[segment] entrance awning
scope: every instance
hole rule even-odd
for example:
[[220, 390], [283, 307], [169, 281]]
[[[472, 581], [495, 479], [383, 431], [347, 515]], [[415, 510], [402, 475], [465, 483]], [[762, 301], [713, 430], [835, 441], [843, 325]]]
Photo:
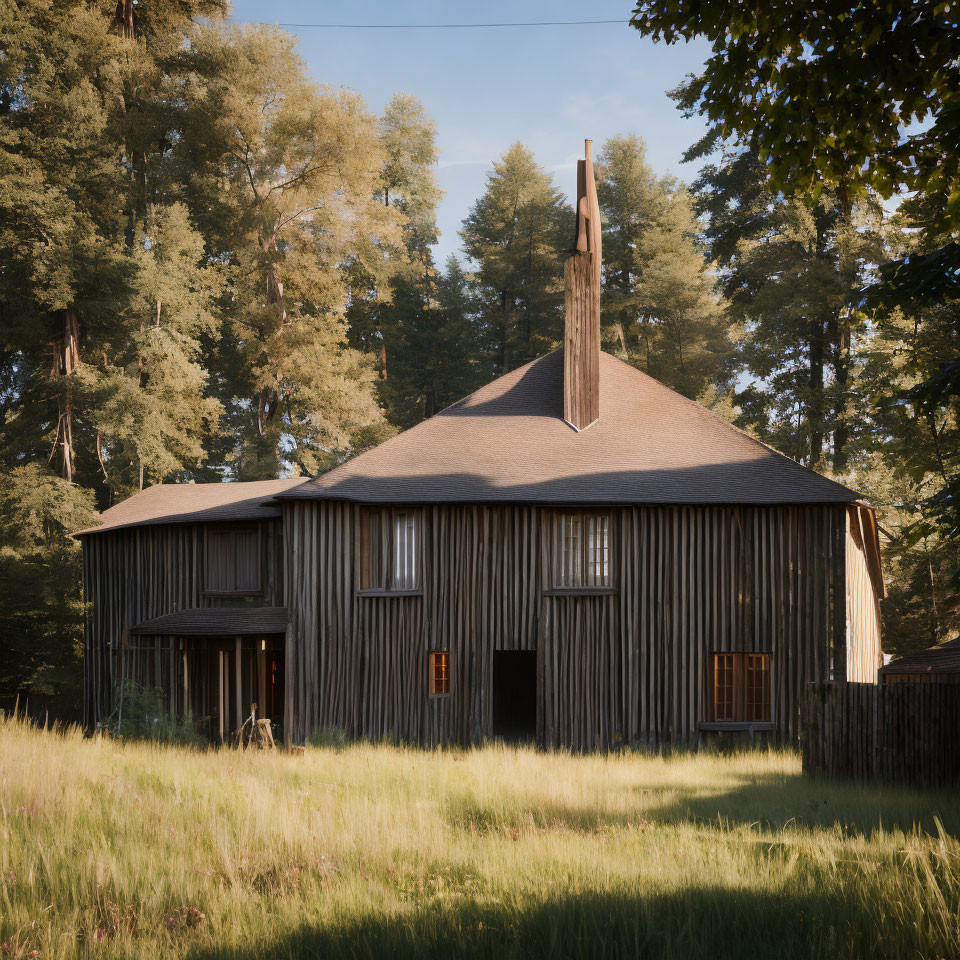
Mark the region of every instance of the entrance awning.
[[128, 632], [137, 635], [206, 637], [222, 637], [255, 636], [284, 633], [287, 625], [287, 611], [285, 607], [246, 607], [240, 608], [209, 607], [183, 610], [149, 619], [131, 627]]

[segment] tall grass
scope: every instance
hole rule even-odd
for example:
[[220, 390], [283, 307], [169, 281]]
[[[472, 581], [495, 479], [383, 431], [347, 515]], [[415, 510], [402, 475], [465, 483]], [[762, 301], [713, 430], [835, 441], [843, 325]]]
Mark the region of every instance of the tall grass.
[[610, 957], [693, 958], [822, 957], [955, 957], [960, 955], [960, 800], [957, 796], [805, 780], [795, 754], [780, 752], [658, 757], [628, 754], [580, 757], [495, 746], [463, 751], [431, 751], [370, 745], [307, 749], [306, 753], [210, 751], [85, 739], [75, 730], [44, 732], [7, 719], [0, 722], [0, 943], [0, 957], [269, 957]]

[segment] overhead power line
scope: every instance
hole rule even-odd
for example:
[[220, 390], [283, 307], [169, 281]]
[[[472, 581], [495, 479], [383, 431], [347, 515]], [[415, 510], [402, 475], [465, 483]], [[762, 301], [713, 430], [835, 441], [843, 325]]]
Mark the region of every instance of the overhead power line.
[[624, 19], [603, 20], [553, 21], [503, 22], [468, 23], [375, 23], [272, 23], [253, 21], [234, 21], [243, 23], [297, 29], [307, 28], [365, 30], [380, 29], [398, 30], [403, 29], [470, 29], [493, 28], [527, 28], [534, 27], [626, 24], [631, 21]]

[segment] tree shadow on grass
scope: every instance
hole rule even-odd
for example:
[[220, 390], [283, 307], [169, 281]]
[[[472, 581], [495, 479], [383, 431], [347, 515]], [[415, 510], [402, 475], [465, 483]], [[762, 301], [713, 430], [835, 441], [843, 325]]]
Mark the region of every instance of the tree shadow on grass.
[[601, 893], [546, 899], [531, 903], [485, 903], [463, 898], [419, 904], [401, 915], [379, 914], [358, 918], [340, 918], [325, 924], [308, 922], [278, 938], [247, 945], [197, 949], [186, 955], [191, 958], [235, 958], [239, 960], [318, 957], [355, 958], [490, 958], [494, 960], [536, 960], [542, 958], [654, 958], [661, 960], [746, 960], [843, 957], [955, 956], [960, 942], [924, 942], [925, 932], [915, 924], [899, 926], [885, 918], [883, 909], [869, 910], [855, 893], [840, 897], [812, 893], [802, 896], [703, 885], [655, 895]]
[[487, 807], [468, 797], [447, 803], [447, 818], [454, 828], [472, 834], [563, 830], [587, 835], [609, 829], [629, 829], [647, 821], [652, 824], [755, 825], [768, 831], [789, 827], [802, 830], [841, 829], [844, 833], [871, 836], [881, 830], [898, 829], [908, 834], [915, 829], [935, 836], [938, 820], [949, 835], [960, 836], [960, 796], [951, 792], [924, 792], [845, 781], [829, 781], [797, 775], [766, 774], [754, 777], [743, 777], [721, 790], [663, 782], [648, 786], [641, 784], [627, 789], [629, 796], [621, 799], [621, 809], [613, 811], [596, 806], [549, 803], [526, 807]]

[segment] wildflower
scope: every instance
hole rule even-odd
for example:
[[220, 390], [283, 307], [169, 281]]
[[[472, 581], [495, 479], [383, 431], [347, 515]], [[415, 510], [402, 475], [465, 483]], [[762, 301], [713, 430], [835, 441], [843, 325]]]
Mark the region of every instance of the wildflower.
[[8, 871], [8, 876], [11, 883], [16, 882], [16, 877], [15, 873], [12, 869]]

